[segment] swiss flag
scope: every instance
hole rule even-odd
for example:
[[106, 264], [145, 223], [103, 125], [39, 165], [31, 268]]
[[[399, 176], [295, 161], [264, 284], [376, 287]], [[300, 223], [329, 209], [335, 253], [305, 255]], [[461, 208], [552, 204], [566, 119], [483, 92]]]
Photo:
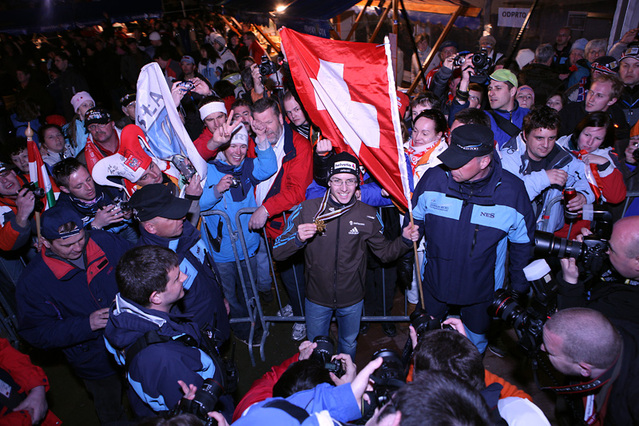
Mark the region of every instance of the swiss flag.
[[402, 147], [401, 131], [397, 97], [391, 64], [389, 44], [380, 45], [364, 43], [337, 41], [301, 34], [283, 27], [280, 32], [283, 47], [298, 94], [313, 123], [320, 127], [325, 137], [331, 140], [339, 151], [347, 150], [357, 156], [365, 167], [389, 193], [398, 204], [406, 208], [410, 205], [408, 201], [408, 188], [405, 159]]

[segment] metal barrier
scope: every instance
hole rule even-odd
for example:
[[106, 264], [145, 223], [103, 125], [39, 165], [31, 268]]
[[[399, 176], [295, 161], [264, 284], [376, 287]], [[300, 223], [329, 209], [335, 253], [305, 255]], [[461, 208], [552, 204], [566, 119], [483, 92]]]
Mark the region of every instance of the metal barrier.
[[[255, 332], [255, 326], [256, 320], [260, 320], [265, 331], [260, 342], [260, 354], [263, 361], [264, 359], [264, 346], [265, 338], [267, 333], [262, 320], [262, 308], [259, 302], [259, 298], [250, 266], [248, 252], [239, 221], [240, 214], [249, 212], [251, 213], [256, 209], [241, 209], [236, 216], [236, 220], [238, 232], [234, 231], [229, 217], [226, 212], [219, 210], [212, 210], [201, 212], [201, 216], [211, 216], [216, 215], [221, 217], [225, 221], [231, 240], [231, 244], [241, 285], [242, 291], [248, 314], [248, 317], [234, 318], [230, 318], [230, 323], [248, 322], [250, 324], [249, 339], [249, 354], [252, 365], [255, 366], [255, 362], [252, 344]], [[253, 291], [253, 296], [249, 297], [242, 267], [240, 257], [237, 250], [236, 242], [240, 241], [249, 276], [250, 284]], [[202, 237], [208, 239], [209, 234], [206, 220], [202, 220], [202, 225], [203, 229]], [[241, 239], [238, 235], [242, 235]]]
[[[242, 215], [251, 214], [257, 209], [253, 208], [242, 208], [236, 214], [235, 218], [236, 231], [232, 228], [229, 216], [222, 210], [211, 210], [200, 213], [204, 216], [218, 215], [224, 220], [230, 236], [239, 277], [248, 313], [248, 317], [236, 318], [231, 318], [230, 323], [246, 322], [250, 323], [249, 343], [253, 341], [257, 322], [262, 325], [263, 333], [260, 342], [254, 346], [259, 347], [260, 358], [265, 362], [265, 345], [269, 332], [270, 325], [274, 323], [282, 323], [305, 322], [305, 315], [288, 317], [265, 314], [258, 293], [256, 278], [251, 268], [247, 267], [249, 282], [247, 283], [242, 272], [241, 261], [246, 260], [248, 267], [249, 252], [241, 222]], [[407, 297], [404, 295], [404, 315], [375, 316], [366, 314], [365, 309], [361, 320], [369, 322], [408, 322], [409, 318], [407, 313], [408, 307]], [[273, 265], [272, 251], [264, 230], [262, 230], [266, 245], [266, 249], [269, 262], [269, 270], [275, 290], [278, 307], [281, 311], [284, 307], [281, 292]], [[305, 306], [299, 291], [299, 279], [293, 270], [297, 291], [297, 296], [301, 306]], [[386, 283], [384, 270], [382, 267], [382, 295], [386, 295]], [[249, 353], [252, 365], [255, 365], [253, 350], [254, 345], [249, 345]], [[209, 234], [206, 230], [206, 221], [202, 221], [203, 230], [202, 237], [208, 239]], [[386, 313], [387, 301], [383, 296], [382, 301], [382, 310]], [[242, 260], [236, 246], [238, 241], [242, 252]], [[253, 296], [249, 298], [248, 285], [252, 290]]]

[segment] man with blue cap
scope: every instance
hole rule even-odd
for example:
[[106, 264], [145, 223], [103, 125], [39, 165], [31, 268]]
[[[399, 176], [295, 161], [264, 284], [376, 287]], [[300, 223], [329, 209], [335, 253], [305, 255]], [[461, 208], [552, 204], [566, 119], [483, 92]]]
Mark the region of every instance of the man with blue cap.
[[109, 356], [104, 343], [104, 331], [109, 315], [109, 308], [118, 290], [115, 278], [115, 268], [118, 261], [130, 245], [128, 241], [112, 233], [99, 230], [87, 231], [79, 214], [71, 209], [56, 206], [43, 212], [41, 229], [43, 244], [40, 256], [35, 258], [20, 278], [16, 293], [20, 333], [31, 345], [43, 349], [62, 349], [75, 372], [84, 382], [87, 389], [93, 398], [98, 418], [102, 424], [126, 420], [122, 404], [122, 385], [119, 374]]

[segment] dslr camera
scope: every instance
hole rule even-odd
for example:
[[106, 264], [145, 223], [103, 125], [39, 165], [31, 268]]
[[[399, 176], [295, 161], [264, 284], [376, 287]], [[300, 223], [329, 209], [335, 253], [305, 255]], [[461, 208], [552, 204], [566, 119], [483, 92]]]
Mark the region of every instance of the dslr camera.
[[534, 241], [535, 246], [534, 251], [535, 256], [543, 258], [549, 257], [568, 258], [573, 258], [588, 271], [592, 273], [597, 273], [601, 271], [607, 258], [608, 242], [595, 236], [586, 236], [582, 242], [557, 237], [550, 233], [535, 230]]
[[193, 414], [206, 423], [203, 424], [214, 426], [218, 424], [215, 419], [208, 417], [208, 412], [214, 411], [216, 405], [220, 397], [224, 392], [223, 386], [213, 379], [209, 378], [204, 380], [203, 384], [196, 392], [194, 398], [190, 400], [182, 398], [175, 409], [171, 411], [171, 416], [174, 416], [186, 413]]
[[533, 294], [529, 308], [522, 307], [509, 291], [500, 289], [495, 292], [494, 299], [488, 310], [489, 314], [505, 321], [508, 325], [513, 327], [519, 339], [520, 346], [532, 356], [536, 355], [543, 341], [543, 327], [547, 318], [556, 311], [557, 284], [551, 278], [551, 270], [544, 259], [534, 261], [524, 268], [524, 272], [533, 289]]
[[317, 361], [328, 371], [334, 373], [337, 377], [341, 377], [346, 373], [342, 363], [339, 359], [332, 360], [333, 355], [335, 355], [333, 340], [328, 336], [317, 336], [312, 342], [318, 344], [310, 356], [310, 359]]
[[401, 357], [395, 352], [389, 349], [381, 349], [373, 354], [372, 360], [380, 357], [384, 360], [381, 366], [369, 377], [373, 384], [373, 390], [365, 392], [369, 397], [369, 403], [364, 400], [362, 408], [362, 422], [370, 419], [374, 414], [376, 408], [380, 408], [390, 401], [394, 393], [406, 383], [406, 369]]
[[424, 334], [432, 330], [445, 328], [448, 329], [454, 329], [448, 325], [442, 325], [442, 320], [437, 318], [433, 318], [422, 308], [418, 306], [410, 315], [410, 321], [417, 334], [418, 340], [420, 340]]
[[25, 184], [22, 188], [26, 188], [26, 189], [34, 194], [35, 198], [34, 207], [34, 211], [42, 212], [44, 208], [44, 203], [41, 199], [46, 195], [44, 189], [40, 187], [34, 182], [30, 182]]
[[271, 61], [268, 55], [263, 55], [261, 59], [261, 63], [259, 66], [259, 70], [260, 74], [264, 77], [277, 72], [277, 68], [274, 62]]
[[[490, 69], [493, 65], [493, 60], [489, 57], [486, 49], [482, 49], [478, 52], [473, 54], [471, 61], [475, 71], [476, 75], [486, 75]], [[461, 67], [465, 63], [466, 59], [465, 57], [469, 52], [465, 51], [458, 54], [454, 59], [453, 63], [455, 67]]]

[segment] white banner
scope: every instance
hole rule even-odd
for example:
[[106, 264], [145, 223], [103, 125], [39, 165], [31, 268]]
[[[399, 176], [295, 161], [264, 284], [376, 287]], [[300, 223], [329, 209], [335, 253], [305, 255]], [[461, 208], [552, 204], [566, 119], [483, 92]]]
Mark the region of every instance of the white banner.
[[528, 8], [499, 8], [498, 22], [498, 26], [503, 27], [511, 27], [520, 28], [523, 24], [529, 10]]
[[175, 154], [181, 154], [189, 159], [201, 177], [202, 182], [206, 182], [207, 170], [207, 163], [200, 155], [189, 136], [180, 118], [173, 100], [165, 78], [157, 62], [152, 62], [142, 67], [137, 83], [136, 106], [136, 124], [146, 133], [148, 146], [154, 156], [161, 159], [168, 160]]

